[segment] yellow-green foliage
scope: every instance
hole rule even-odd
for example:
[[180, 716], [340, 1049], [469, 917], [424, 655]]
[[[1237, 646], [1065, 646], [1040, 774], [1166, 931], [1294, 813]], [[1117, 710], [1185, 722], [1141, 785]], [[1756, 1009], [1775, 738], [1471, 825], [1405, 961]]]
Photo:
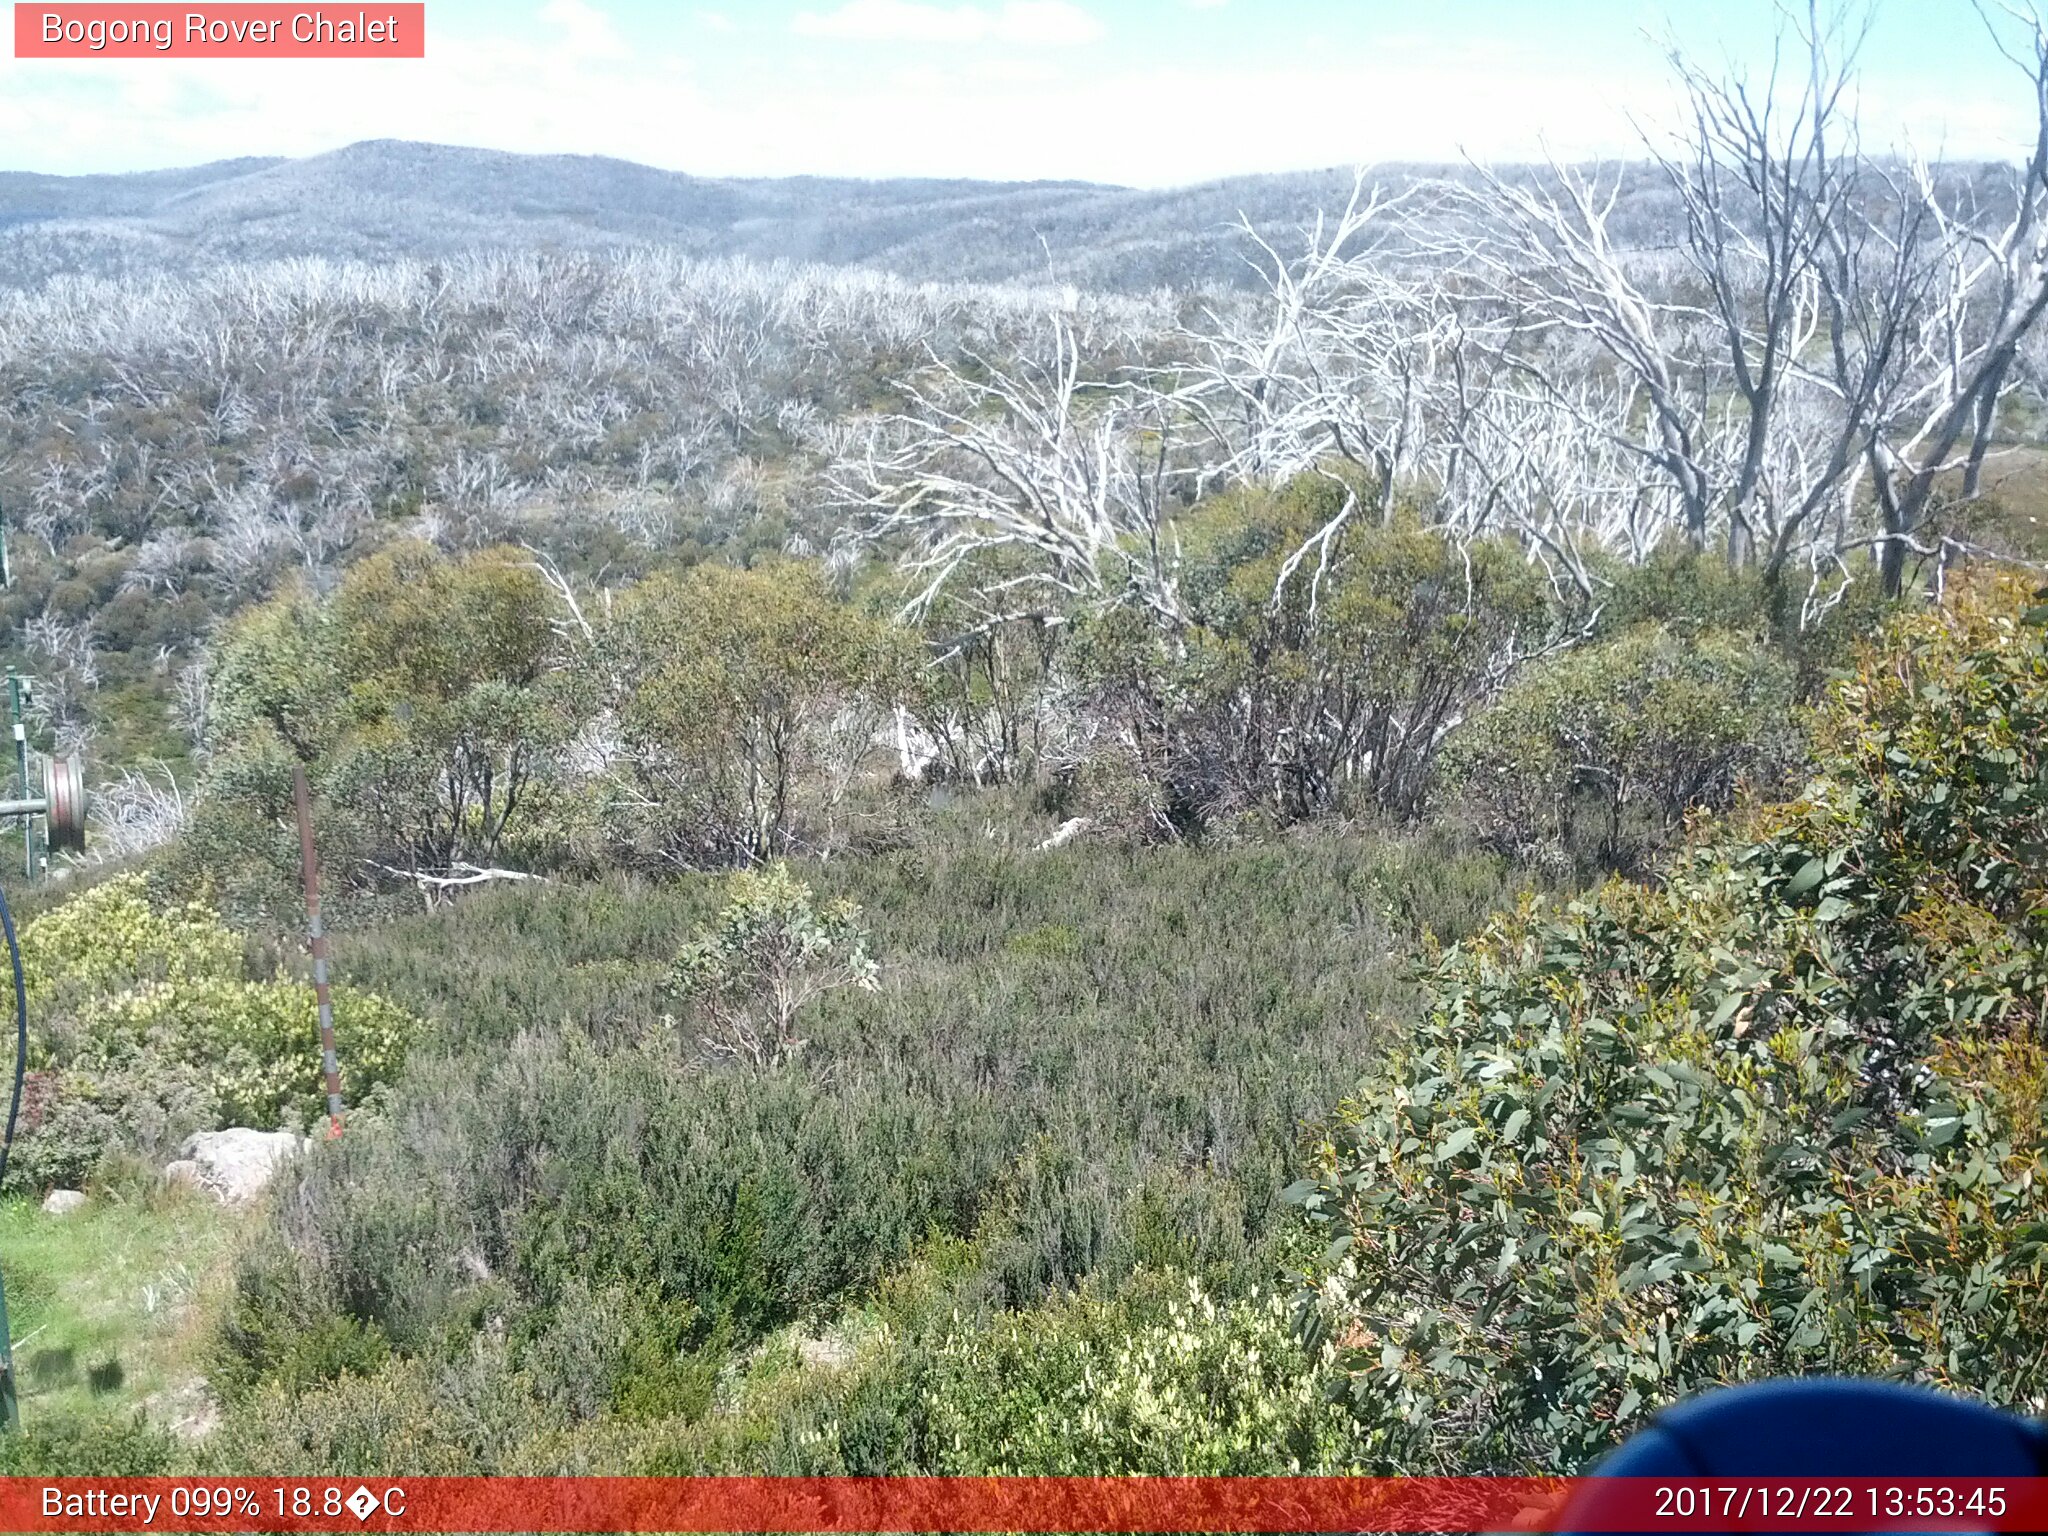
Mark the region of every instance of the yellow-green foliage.
[[[155, 902], [143, 877], [129, 874], [109, 881], [27, 924], [21, 938], [36, 1034], [33, 1064], [47, 1074], [10, 1175], [17, 1184], [76, 1183], [117, 1153], [162, 1159], [191, 1131], [227, 1124], [266, 1126], [316, 1116], [325, 1096], [315, 1000], [309, 984], [288, 975], [253, 981], [243, 973], [243, 940], [202, 902]], [[393, 1077], [418, 1026], [414, 1017], [378, 996], [338, 988], [334, 1000], [346, 1090], [356, 1099]]]
[[418, 542], [400, 542], [353, 566], [330, 599], [295, 586], [237, 618], [213, 649], [207, 724], [211, 757], [180, 854], [194, 880], [244, 906], [266, 904], [296, 869], [297, 847], [291, 833], [292, 768], [302, 763], [312, 786], [319, 843], [330, 869], [444, 872], [456, 862], [497, 863], [506, 840], [527, 834], [555, 781], [556, 752], [588, 713], [561, 666], [565, 643], [555, 629], [555, 600], [523, 550], [487, 549], [451, 559]]
[[179, 983], [239, 976], [242, 968], [242, 940], [201, 903], [155, 904], [142, 875], [118, 876], [26, 924], [20, 936], [32, 1017], [152, 981]]
[[1623, 841], [1631, 836], [1653, 850], [1695, 808], [1725, 809], [1745, 779], [1775, 785], [1798, 757], [1793, 668], [1768, 647], [1742, 634], [1717, 629], [1683, 633], [1662, 624], [1643, 624], [1530, 668], [1447, 749], [1447, 764], [1459, 815], [1487, 838], [1521, 848], [1568, 840], [1579, 817], [1589, 822], [1603, 863], [1634, 864]]
[[[324, 1088], [315, 999], [310, 986], [291, 977], [261, 981], [212, 977], [194, 981], [150, 983], [93, 1003], [86, 1012], [85, 1038], [110, 1055], [122, 1049], [202, 1068], [217, 1096], [224, 1123], [268, 1127], [290, 1110], [307, 1119], [321, 1112]], [[391, 1079], [418, 1024], [399, 1007], [373, 994], [336, 987], [334, 994], [335, 1028], [346, 1090], [353, 1098]]]
[[834, 598], [817, 567], [791, 561], [747, 572], [709, 565], [649, 578], [621, 596], [600, 631], [598, 644], [632, 775], [648, 810], [629, 819], [659, 858], [714, 865], [783, 852], [798, 839], [798, 828], [821, 811], [813, 802], [834, 778], [854, 779], [889, 708], [915, 688], [922, 656], [909, 630], [862, 614]]

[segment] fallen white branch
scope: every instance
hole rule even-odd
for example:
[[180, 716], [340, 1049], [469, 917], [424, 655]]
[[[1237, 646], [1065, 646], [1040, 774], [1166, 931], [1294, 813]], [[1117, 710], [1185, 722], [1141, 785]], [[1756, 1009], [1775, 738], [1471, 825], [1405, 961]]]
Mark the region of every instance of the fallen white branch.
[[434, 874], [424, 871], [410, 871], [368, 860], [375, 868], [395, 877], [413, 882], [425, 889], [436, 890], [471, 887], [495, 881], [535, 882], [548, 883], [545, 877], [533, 873], [494, 867], [483, 867], [465, 863], [451, 864], [445, 874]]

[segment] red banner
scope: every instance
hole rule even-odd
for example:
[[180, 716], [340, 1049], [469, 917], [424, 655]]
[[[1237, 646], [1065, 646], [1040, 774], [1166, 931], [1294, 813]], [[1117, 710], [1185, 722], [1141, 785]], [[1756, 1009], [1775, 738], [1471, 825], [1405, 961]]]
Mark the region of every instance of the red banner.
[[1566, 1480], [1459, 1478], [376, 1478], [115, 1479], [0, 1479], [0, 1530], [12, 1532], [779, 1532], [1216, 1532], [1755, 1531], [2048, 1530], [2048, 1480], [1751, 1478]]
[[16, 3], [13, 13], [16, 58], [423, 58], [425, 54], [424, 3], [375, 3], [365, 6], [312, 6], [268, 3], [172, 4]]

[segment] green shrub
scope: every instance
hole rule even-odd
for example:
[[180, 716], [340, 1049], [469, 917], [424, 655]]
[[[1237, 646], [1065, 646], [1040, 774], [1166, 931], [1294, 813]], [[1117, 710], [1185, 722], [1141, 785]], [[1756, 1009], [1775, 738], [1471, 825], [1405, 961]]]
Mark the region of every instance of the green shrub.
[[[261, 1377], [303, 1319], [338, 1310], [383, 1330], [401, 1354], [443, 1354], [489, 1301], [520, 1340], [562, 1329], [573, 1296], [623, 1295], [685, 1325], [693, 1352], [725, 1339], [734, 1350], [862, 1294], [937, 1238], [974, 1239], [979, 1280], [999, 1303], [1027, 1305], [1083, 1279], [1174, 1265], [1228, 1295], [1275, 1274], [1277, 1240], [1294, 1222], [1276, 1195], [1296, 1167], [1301, 1123], [1324, 1113], [1377, 1048], [1377, 1017], [1406, 996], [1399, 953], [1424, 917], [1453, 939], [1515, 879], [1501, 860], [1360, 837], [1219, 850], [1078, 846], [1041, 855], [1008, 852], [982, 837], [978, 812], [919, 852], [810, 866], [818, 904], [855, 900], [891, 966], [885, 988], [830, 992], [803, 1018], [808, 1047], [793, 1065], [732, 1072], [679, 1056], [659, 991], [679, 936], [713, 921], [729, 886], [717, 878], [505, 889], [351, 938], [350, 975], [438, 1021], [432, 1045], [413, 1054], [381, 1113], [294, 1171], [278, 1210], [277, 1250], [244, 1260], [248, 1315], [234, 1348]], [[1388, 898], [1411, 867], [1446, 885], [1418, 881], [1412, 916]]]
[[33, 1115], [26, 1116], [8, 1163], [8, 1188], [32, 1193], [55, 1187], [80, 1188], [106, 1171], [111, 1160], [124, 1153], [138, 1154], [157, 1164], [174, 1157], [187, 1135], [220, 1125], [219, 1105], [207, 1073], [191, 1064], [157, 1061], [124, 1051], [119, 1057], [50, 1073]]
[[[244, 941], [203, 904], [155, 901], [142, 875], [114, 878], [34, 919], [23, 930], [24, 961], [46, 1069], [39, 1074], [9, 1171], [10, 1188], [31, 1189], [78, 1182], [103, 1173], [117, 1156], [162, 1164], [192, 1132], [234, 1123], [268, 1128], [288, 1119], [305, 1124], [325, 1105], [316, 1001], [309, 985], [286, 976], [255, 982], [242, 976]], [[358, 1104], [392, 1080], [420, 1022], [380, 996], [339, 987], [334, 992], [336, 1028], [346, 1090]]]
[[881, 1284], [875, 1301], [819, 1330], [784, 1329], [751, 1349], [677, 1348], [676, 1320], [653, 1297], [614, 1287], [573, 1290], [574, 1305], [540, 1327], [479, 1336], [448, 1352], [342, 1371], [287, 1392], [281, 1376], [238, 1404], [205, 1449], [207, 1465], [224, 1470], [640, 1473], [657, 1475], [1112, 1474], [1279, 1474], [1359, 1466], [1368, 1448], [1325, 1378], [1328, 1358], [1307, 1361], [1291, 1336], [1285, 1299], [1271, 1293], [1224, 1301], [1181, 1273], [1141, 1272], [1114, 1288], [1092, 1286], [1019, 1313], [991, 1315], [974, 1278], [971, 1251], [940, 1244]]
[[701, 1339], [694, 1307], [665, 1300], [658, 1288], [644, 1283], [592, 1286], [571, 1279], [555, 1307], [530, 1319], [517, 1341], [516, 1359], [536, 1390], [574, 1420], [587, 1420], [610, 1412], [629, 1419], [696, 1418], [708, 1408], [728, 1356], [722, 1338]]
[[1663, 548], [1644, 561], [1625, 563], [1615, 560], [1600, 571], [1599, 636], [1612, 637], [1645, 624], [1659, 624], [1682, 635], [1715, 631], [1756, 637], [1792, 668], [1798, 698], [1809, 703], [1821, 695], [1833, 674], [1854, 666], [1857, 653], [1899, 609], [1898, 600], [1885, 598], [1875, 563], [1860, 558], [1842, 572], [1843, 585], [1825, 577], [1816, 591], [1803, 574], [1782, 570], [1774, 574], [1758, 566], [1732, 567], [1721, 553], [1697, 550], [1681, 543]]
[[1127, 605], [1075, 620], [1067, 646], [1070, 671], [1099, 727], [1084, 768], [1086, 780], [1101, 781], [1127, 820], [1137, 811], [1184, 833], [1249, 812], [1287, 822], [1343, 810], [1385, 810], [1405, 815], [1419, 809], [1439, 752], [1457, 722], [1494, 692], [1509, 656], [1534, 646], [1555, 622], [1544, 581], [1519, 548], [1498, 540], [1460, 547], [1406, 515], [1386, 524], [1355, 517], [1316, 557], [1289, 568], [1289, 561], [1342, 507], [1345, 487], [1322, 476], [1307, 476], [1276, 492], [1243, 491], [1215, 498], [1190, 519], [1191, 554], [1186, 582], [1191, 623], [1169, 633]]
[[22, 957], [33, 1017], [75, 1009], [89, 999], [117, 993], [148, 982], [182, 983], [221, 980], [241, 975], [244, 941], [201, 903], [160, 903], [152, 899], [146, 877], [138, 873], [118, 876], [26, 923], [21, 932]]
[[1219, 1303], [1198, 1281], [1170, 1273], [1138, 1276], [1113, 1299], [1081, 1294], [977, 1327], [956, 1327], [937, 1346], [924, 1378], [934, 1470], [955, 1475], [1136, 1475], [1217, 1476], [1340, 1471], [1361, 1463], [1365, 1449], [1355, 1420], [1332, 1402], [1319, 1361], [1305, 1357], [1291, 1334], [1285, 1297], [1270, 1294]]
[[806, 1043], [796, 1033], [797, 1015], [824, 994], [846, 986], [874, 990], [880, 975], [859, 924], [859, 909], [849, 901], [815, 904], [809, 887], [796, 879], [782, 860], [762, 873], [743, 871], [731, 878], [729, 900], [713, 924], [699, 930], [678, 951], [670, 976], [670, 988], [707, 1027], [702, 1043], [717, 1055], [743, 1057], [757, 1066], [788, 1060]]
[[1315, 1174], [1292, 1191], [1331, 1238], [1333, 1260], [1305, 1301], [1310, 1338], [1336, 1344], [1354, 1409], [1402, 1470], [1576, 1469], [1664, 1402], [1709, 1385], [1759, 1376], [1831, 1371], [1907, 1377], [2038, 1412], [2048, 1392], [2047, 1184], [2039, 1179], [2048, 1083], [2039, 1009], [2048, 967], [2048, 643], [2010, 588], [1947, 614], [1908, 620], [1837, 694], [1821, 733], [1821, 776], [1802, 800], [1714, 834], [1678, 861], [1659, 892], [1617, 883], [1560, 911], [1533, 905], [1433, 966], [1412, 1040], [1330, 1127]]
[[1683, 632], [1648, 624], [1533, 666], [1450, 747], [1446, 769], [1457, 811], [1481, 835], [1513, 849], [1586, 845], [1602, 867], [1640, 869], [1669, 842], [1688, 810], [1726, 808], [1743, 782], [1778, 788], [1799, 757], [1800, 736], [1794, 716], [1793, 669], [1762, 645], [1726, 631]]
[[537, 1466], [543, 1471], [559, 1468], [528, 1460], [524, 1449], [534, 1438], [560, 1432], [565, 1424], [506, 1364], [504, 1345], [481, 1343], [473, 1352], [446, 1360], [391, 1360], [367, 1369], [341, 1369], [315, 1383], [280, 1378], [236, 1412], [197, 1449], [197, 1470], [217, 1474], [392, 1476], [477, 1475]]
[[235, 908], [264, 911], [288, 888], [298, 860], [289, 811], [292, 766], [303, 764], [313, 787], [320, 845], [340, 896], [359, 883], [448, 874], [456, 864], [490, 865], [527, 831], [527, 813], [553, 783], [561, 751], [592, 707], [568, 683], [557, 601], [526, 551], [494, 547], [449, 559], [423, 543], [399, 540], [351, 567], [329, 599], [298, 585], [239, 615], [219, 639], [210, 667], [207, 726], [210, 749], [184, 862], [187, 879], [225, 893]]
[[866, 616], [834, 598], [816, 566], [793, 561], [745, 571], [706, 564], [679, 575], [658, 574], [625, 593], [600, 628], [595, 650], [618, 721], [624, 772], [634, 793], [622, 798], [632, 854], [671, 866], [719, 867], [771, 858], [803, 845], [834, 844], [835, 813], [843, 797], [866, 772], [879, 728], [895, 704], [915, 690], [920, 656], [911, 632]]
[[177, 1446], [171, 1434], [139, 1414], [128, 1417], [108, 1416], [39, 1420], [31, 1413], [17, 1429], [0, 1435], [0, 1475], [12, 1477], [73, 1478], [144, 1477], [165, 1475], [173, 1471]]
[[[146, 1056], [203, 1070], [224, 1123], [269, 1128], [289, 1114], [304, 1123], [324, 1113], [325, 1091], [315, 994], [307, 983], [290, 978], [263, 981], [211, 978], [202, 981], [150, 983], [96, 1002], [88, 1007], [80, 1030], [88, 1049], [97, 1054]], [[332, 992], [336, 1041], [345, 1092], [357, 1102], [393, 1078], [419, 1026], [416, 1019], [383, 998], [339, 986]]]

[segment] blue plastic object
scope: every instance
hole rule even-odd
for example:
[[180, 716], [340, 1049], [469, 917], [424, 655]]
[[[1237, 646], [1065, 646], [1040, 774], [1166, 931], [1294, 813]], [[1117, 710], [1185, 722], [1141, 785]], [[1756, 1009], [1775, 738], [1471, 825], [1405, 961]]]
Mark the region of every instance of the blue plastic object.
[[1599, 1503], [1598, 1478], [1739, 1477], [2004, 1478], [2048, 1475], [2048, 1432], [2026, 1419], [1959, 1398], [1916, 1387], [1856, 1379], [1804, 1378], [1760, 1383], [1715, 1391], [1670, 1408], [1602, 1461], [1564, 1516], [1567, 1530]]

